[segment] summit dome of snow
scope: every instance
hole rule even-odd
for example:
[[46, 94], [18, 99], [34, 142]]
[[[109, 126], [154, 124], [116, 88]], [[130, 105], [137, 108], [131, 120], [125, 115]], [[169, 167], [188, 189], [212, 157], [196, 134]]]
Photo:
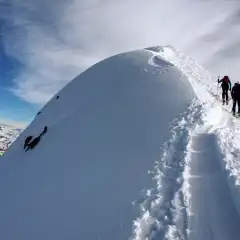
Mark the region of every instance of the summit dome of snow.
[[[148, 170], [152, 169], [155, 163], [163, 152], [162, 145], [170, 137], [172, 124], [189, 106], [194, 97], [194, 92], [187, 78], [172, 64], [160, 57], [156, 57], [149, 50], [141, 50], [122, 54], [109, 58], [93, 66], [78, 76], [57, 94], [60, 98], [53, 97], [40, 112], [35, 119], [5, 154], [1, 160], [0, 167], [0, 229], [1, 237], [5, 239], [33, 240], [72, 239], [126, 239], [132, 235], [133, 222], [139, 215], [139, 210], [132, 203], [141, 199], [141, 191], [154, 185]], [[48, 126], [48, 131], [34, 149], [27, 152], [23, 150], [24, 139], [29, 135], [36, 136], [43, 130], [44, 126]]]
[[[214, 77], [189, 57], [171, 47], [157, 47], [125, 53], [111, 57], [93, 66], [78, 76], [49, 101], [36, 116], [34, 120], [13, 144], [0, 160], [0, 236], [7, 240], [99, 239], [110, 240], [126, 239], [137, 240], [181, 240], [240, 240], [240, 162], [240, 123], [238, 119], [231, 116], [231, 100], [228, 106], [222, 106], [219, 96], [221, 92]], [[23, 148], [26, 136], [38, 137], [46, 125], [46, 133], [42, 135], [38, 144], [31, 150], [25, 152]]]

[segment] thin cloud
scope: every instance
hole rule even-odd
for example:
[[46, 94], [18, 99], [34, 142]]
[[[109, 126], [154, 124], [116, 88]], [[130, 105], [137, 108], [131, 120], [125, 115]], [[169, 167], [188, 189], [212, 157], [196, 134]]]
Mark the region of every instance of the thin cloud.
[[[1, 16], [5, 22], [4, 46], [7, 54], [14, 57], [24, 65], [21, 72], [15, 80], [12, 90], [16, 95], [31, 103], [43, 105], [54, 94], [78, 74], [93, 64], [111, 55], [125, 51], [159, 45], [171, 45], [190, 54], [202, 63], [208, 63], [211, 57], [209, 46], [214, 47], [219, 35], [220, 25], [231, 27], [231, 23], [225, 24], [226, 19], [234, 13], [239, 6], [238, 2], [230, 1], [203, 1], [153, 0], [149, 1], [137, 0], [124, 0], [120, 1], [106, 0], [71, 0], [66, 1], [60, 0], [28, 0], [22, 1], [12, 0], [10, 4], [5, 4]], [[228, 33], [228, 38], [238, 37], [238, 31], [234, 26]], [[213, 41], [206, 41], [205, 36], [209, 36]], [[229, 44], [227, 40], [218, 44]], [[219, 67], [223, 59], [219, 58]]]

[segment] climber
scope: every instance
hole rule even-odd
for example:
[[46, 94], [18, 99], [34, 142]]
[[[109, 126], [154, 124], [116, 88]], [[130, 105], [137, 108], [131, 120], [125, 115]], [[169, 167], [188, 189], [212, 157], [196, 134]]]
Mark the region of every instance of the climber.
[[218, 79], [218, 83], [223, 83], [221, 84], [222, 90], [222, 99], [224, 105], [225, 102], [225, 98], [226, 100], [226, 104], [228, 104], [228, 90], [232, 91], [231, 90], [231, 81], [230, 81], [228, 76], [224, 76], [223, 79], [219, 80], [219, 77]]
[[231, 93], [232, 98], [233, 100], [233, 104], [232, 111], [233, 115], [235, 115], [236, 109], [236, 104], [238, 104], [238, 115], [240, 115], [240, 86], [239, 82], [236, 82], [233, 87]]
[[40, 141], [42, 136], [43, 136], [47, 133], [48, 129], [48, 128], [46, 125], [43, 130], [38, 137], [37, 137], [33, 139], [33, 137], [32, 136], [28, 136], [25, 141], [24, 148], [25, 149], [26, 147], [26, 153], [30, 148], [30, 150], [34, 148], [35, 148], [35, 147], [39, 142]]

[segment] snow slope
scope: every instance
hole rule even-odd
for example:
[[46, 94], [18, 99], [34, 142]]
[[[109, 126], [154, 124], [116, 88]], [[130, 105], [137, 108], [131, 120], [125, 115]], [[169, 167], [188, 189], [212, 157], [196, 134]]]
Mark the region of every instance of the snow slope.
[[[240, 232], [238, 226], [240, 222], [240, 193], [239, 184], [240, 169], [239, 158], [240, 134], [239, 121], [229, 114], [231, 106], [223, 107], [215, 96], [217, 88], [216, 79], [189, 57], [170, 47], [153, 47], [142, 50], [117, 55], [98, 63], [77, 77], [48, 102], [30, 125], [3, 156], [0, 163], [0, 210], [0, 233], [3, 239], [37, 239], [80, 239], [183, 240], [230, 240], [240, 239]], [[48, 130], [36, 148], [28, 152], [23, 151], [24, 138], [29, 135], [37, 136], [47, 124]]]
[[[164, 152], [163, 144], [172, 136], [173, 127], [179, 126], [177, 122], [187, 116], [191, 108], [194, 97], [194, 92], [187, 78], [176, 68], [170, 63], [160, 58], [154, 58], [151, 52], [143, 50], [123, 54], [112, 57], [97, 64], [78, 76], [60, 92], [43, 108], [41, 112], [5, 154], [1, 160], [0, 169], [0, 190], [1, 194], [0, 203], [0, 231], [2, 238], [10, 240], [15, 239], [42, 239], [127, 239], [132, 236], [133, 222], [140, 214], [138, 207], [146, 196], [143, 190], [155, 187], [155, 183], [148, 171], [153, 168], [155, 163]], [[29, 135], [37, 136], [46, 124], [49, 130], [34, 150], [27, 152], [22, 151], [25, 137]]]

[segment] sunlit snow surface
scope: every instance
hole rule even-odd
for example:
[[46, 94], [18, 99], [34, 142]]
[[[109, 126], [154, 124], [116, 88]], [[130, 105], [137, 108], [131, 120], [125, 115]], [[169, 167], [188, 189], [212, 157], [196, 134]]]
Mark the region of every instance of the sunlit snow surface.
[[[183, 145], [180, 140], [187, 138], [188, 130], [181, 126], [181, 121], [186, 123], [194, 98], [194, 92], [187, 78], [172, 64], [160, 58], [153, 59], [153, 54], [148, 51], [141, 50], [118, 55], [105, 60], [92, 67], [77, 77], [61, 91], [44, 107], [41, 112], [4, 155], [0, 167], [0, 191], [4, 197], [0, 199], [0, 233], [6, 239], [34, 240], [71, 239], [128, 239], [136, 231], [132, 224], [140, 215], [139, 206], [143, 206], [142, 201], [151, 203], [144, 193], [145, 189], [154, 189], [156, 186], [149, 171], [154, 169], [155, 162], [159, 162], [161, 154], [163, 159], [176, 167], [174, 174], [175, 181], [168, 183], [159, 178], [159, 185], [162, 180], [166, 186], [162, 189], [163, 198], [162, 212], [152, 220], [166, 219], [165, 212], [177, 190], [174, 186], [179, 180], [178, 189], [182, 183], [180, 171], [183, 166], [183, 156], [181, 162], [177, 161], [178, 152], [173, 160], [165, 160], [164, 146], [169, 140], [169, 147], [174, 149], [174, 127], [178, 132], [179, 146]], [[24, 139], [29, 135], [37, 136], [46, 124], [49, 130], [34, 150], [26, 153], [23, 149]], [[157, 232], [158, 236], [167, 234], [168, 220], [160, 223], [165, 229], [161, 232]], [[145, 235], [153, 231], [154, 221], [146, 227]], [[168, 174], [172, 174], [163, 164], [162, 169]], [[158, 214], [152, 207], [151, 214]], [[170, 183], [169, 192], [164, 192]], [[185, 143], [182, 147], [184, 155]], [[148, 63], [153, 60], [155, 65]]]
[[[3, 196], [0, 200], [0, 232], [3, 239], [37, 240], [68, 239], [90, 239], [175, 240], [230, 240], [240, 239], [239, 223], [240, 195], [238, 184], [239, 169], [240, 122], [229, 114], [231, 106], [223, 107], [213, 95], [221, 91], [217, 87], [216, 78], [205, 70], [189, 57], [170, 47], [152, 47], [144, 50], [121, 54], [103, 61], [78, 76], [59, 93], [60, 99], [53, 98], [17, 140], [2, 158], [0, 168], [0, 191]], [[22, 150], [25, 136], [38, 134], [46, 124], [50, 128], [35, 150], [26, 153]]]

